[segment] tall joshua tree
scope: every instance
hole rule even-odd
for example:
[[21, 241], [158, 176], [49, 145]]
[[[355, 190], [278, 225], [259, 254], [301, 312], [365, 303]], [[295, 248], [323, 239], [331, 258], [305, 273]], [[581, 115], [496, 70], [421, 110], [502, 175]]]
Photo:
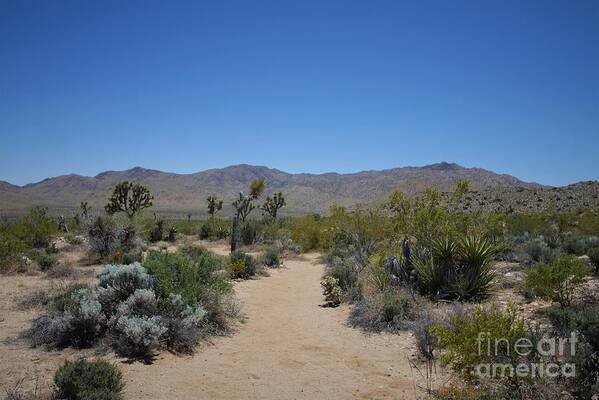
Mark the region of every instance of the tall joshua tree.
[[239, 193], [239, 197], [232, 203], [235, 209], [232, 226], [231, 245], [231, 252], [235, 251], [237, 246], [237, 242], [239, 219], [243, 222], [245, 221], [247, 217], [256, 206], [252, 202], [258, 199], [261, 195], [266, 185], [266, 180], [262, 178], [254, 180], [250, 183], [248, 194], [241, 192]]
[[131, 218], [140, 211], [144, 209], [152, 206], [153, 197], [148, 189], [144, 186], [140, 184], [136, 184], [127, 181], [123, 181], [116, 186], [108, 203], [105, 207], [106, 212], [111, 215], [120, 212], [125, 212], [129, 218]]
[[208, 211], [211, 217], [212, 220], [217, 212], [222, 209], [223, 204], [223, 200], [219, 200], [215, 195], [209, 195], [207, 199], [208, 205]]
[[277, 218], [277, 214], [279, 209], [286, 205], [286, 201], [281, 192], [276, 192], [272, 196], [267, 196], [264, 203], [260, 208], [264, 211], [274, 220]]
[[80, 204], [81, 215], [86, 221], [89, 215], [90, 207], [88, 206], [88, 202], [86, 202], [82, 201]]

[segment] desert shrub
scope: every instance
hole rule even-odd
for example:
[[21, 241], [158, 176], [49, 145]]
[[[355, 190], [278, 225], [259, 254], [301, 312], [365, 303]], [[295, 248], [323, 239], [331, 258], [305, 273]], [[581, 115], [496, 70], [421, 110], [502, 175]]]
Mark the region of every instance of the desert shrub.
[[526, 257], [535, 262], [548, 262], [552, 260], [554, 256], [554, 252], [548, 244], [543, 236], [531, 237], [527, 234], [514, 239], [516, 249], [524, 254]]
[[194, 261], [199, 261], [206, 257], [210, 255], [210, 251], [205, 248], [191, 245], [184, 245], [177, 251], [181, 254], [188, 257]]
[[57, 371], [54, 377], [54, 382], [56, 386], [58, 398], [68, 400], [118, 400], [122, 398], [121, 394], [124, 384], [122, 381], [122, 375], [118, 368], [103, 360], [88, 361], [83, 359], [75, 361], [66, 361]]
[[44, 346], [51, 348], [61, 348], [68, 347], [70, 344], [68, 333], [70, 329], [70, 323], [69, 319], [62, 315], [58, 314], [45, 314], [35, 318], [32, 322], [32, 326], [22, 335], [33, 347]]
[[75, 235], [69, 234], [71, 235], [65, 235], [65, 239], [67, 243], [71, 245], [76, 246], [83, 244], [83, 238], [82, 240], [81, 236]]
[[14, 268], [22, 263], [22, 257], [25, 250], [25, 244], [12, 234], [5, 232], [0, 232], [0, 272], [7, 272]]
[[537, 296], [546, 299], [559, 303], [563, 307], [567, 306], [571, 303], [575, 291], [584, 281], [586, 276], [590, 274], [591, 270], [584, 262], [572, 256], [565, 256], [556, 260], [550, 264], [540, 263], [527, 271], [525, 287]]
[[557, 335], [564, 337], [570, 336], [571, 332], [577, 331], [581, 334], [586, 342], [590, 344], [595, 351], [599, 351], [599, 307], [590, 305], [585, 305], [578, 307], [570, 307], [566, 308], [558, 307], [554, 307], [547, 310], [546, 315], [551, 322]]
[[46, 277], [53, 279], [58, 279], [73, 278], [78, 276], [78, 271], [74, 268], [70, 266], [62, 264], [58, 264], [51, 268], [46, 271]]
[[36, 207], [31, 209], [27, 215], [18, 222], [10, 227], [10, 231], [14, 236], [28, 245], [37, 248], [45, 248], [49, 246], [51, 238], [58, 233], [58, 225], [52, 218], [47, 215], [47, 209], [42, 207]]
[[321, 283], [323, 290], [323, 294], [325, 298], [327, 305], [332, 307], [336, 307], [340, 304], [342, 300], [343, 292], [339, 285], [339, 280], [331, 276], [327, 276]]
[[90, 224], [87, 230], [87, 234], [90, 250], [101, 258], [107, 257], [109, 255], [117, 249], [119, 245], [117, 228], [116, 224], [112, 218], [108, 218], [98, 217], [94, 222]]
[[64, 316], [70, 321], [70, 327], [68, 337], [71, 344], [76, 347], [88, 347], [101, 335], [105, 322], [105, 317], [102, 311], [102, 307], [95, 292], [90, 289], [80, 289], [71, 295], [71, 303], [66, 307]]
[[35, 290], [22, 297], [17, 300], [18, 308], [22, 310], [26, 310], [42, 306], [46, 306], [50, 303], [51, 299], [51, 295], [45, 290]]
[[146, 269], [138, 263], [128, 265], [107, 265], [102, 272], [98, 274], [99, 283], [98, 284], [98, 297], [106, 314], [111, 315], [114, 313], [120, 303], [126, 300], [138, 289], [153, 289], [155, 283], [154, 278], [147, 273]]
[[231, 235], [231, 225], [229, 221], [224, 220], [216, 218], [211, 218], [202, 224], [198, 232], [199, 238], [205, 240], [214, 240], [225, 239]]
[[191, 215], [188, 215], [189, 220], [183, 219], [179, 219], [172, 222], [173, 225], [177, 231], [185, 235], [193, 235], [198, 233], [198, 229], [199, 229], [202, 223], [198, 220], [191, 220]]
[[167, 240], [172, 243], [176, 241], [176, 237], [177, 231], [175, 227], [170, 227], [168, 233]]
[[239, 238], [242, 244], [248, 246], [259, 242], [261, 235], [261, 223], [257, 221], [253, 220], [248, 220], [243, 222], [240, 227]]
[[39, 266], [42, 271], [46, 271], [54, 267], [58, 264], [58, 260], [56, 256], [52, 254], [49, 254], [43, 253], [37, 261]]
[[280, 235], [278, 239], [274, 241], [274, 245], [276, 249], [278, 249], [281, 254], [286, 253], [286, 252], [298, 255], [302, 253], [302, 249], [300, 245], [294, 243], [292, 239], [284, 235]]
[[567, 254], [578, 255], [578, 256], [583, 255], [587, 252], [587, 250], [595, 246], [599, 246], [599, 237], [595, 236], [580, 236], [571, 234], [566, 236], [563, 240], [562, 246], [564, 250]]
[[291, 225], [291, 238], [295, 243], [299, 244], [304, 252], [306, 252], [319, 249], [323, 247], [321, 242], [322, 232], [322, 221], [317, 215], [309, 215], [294, 219]]
[[166, 333], [168, 328], [163, 325], [161, 318], [157, 316], [158, 312], [158, 301], [153, 291], [148, 289], [138, 289], [126, 300], [118, 305], [115, 315], [110, 319], [111, 333], [111, 344], [118, 354], [130, 357], [137, 357], [146, 359], [152, 356], [159, 347], [161, 337]]
[[[452, 370], [467, 380], [476, 380], [475, 367], [480, 364], [505, 363], [516, 364], [514, 357], [518, 357], [516, 353], [509, 350], [509, 345], [513, 345], [518, 339], [525, 337], [524, 320], [517, 315], [515, 307], [511, 306], [504, 312], [495, 307], [485, 308], [478, 306], [469, 313], [458, 311], [449, 316], [447, 324], [436, 325], [430, 328], [432, 333], [438, 338], [440, 344], [446, 351], [440, 356], [444, 364], [449, 365]], [[478, 351], [482, 334], [484, 341], [489, 340], [493, 345], [496, 340], [507, 340], [509, 344], [499, 346], [491, 351]]]
[[589, 258], [590, 262], [594, 269], [594, 273], [599, 276], [599, 246], [596, 246], [589, 249], [588, 248], [587, 254]]
[[125, 224], [118, 223], [113, 217], [99, 217], [87, 227], [87, 235], [91, 253], [98, 256], [102, 260], [114, 263], [125, 263], [122, 261], [131, 260], [132, 255], [140, 254], [139, 248], [143, 243], [139, 237], [135, 226], [129, 223]]
[[149, 237], [150, 242], [158, 242], [162, 240], [163, 240], [164, 221], [162, 220], [158, 220], [155, 225], [153, 229], [151, 231]]
[[230, 254], [229, 264], [228, 264], [227, 268], [232, 278], [237, 279], [247, 279], [255, 275], [257, 270], [257, 264], [255, 259], [250, 255], [241, 251], [236, 251]]
[[150, 317], [122, 316], [116, 322], [113, 328], [113, 334], [112, 343], [113, 347], [118, 354], [124, 356], [129, 357], [146, 359], [152, 357], [160, 345], [160, 338], [166, 333], [167, 328], [162, 325], [159, 317]]
[[347, 299], [355, 301], [360, 300], [362, 296], [362, 289], [361, 284], [358, 278], [358, 273], [354, 267], [349, 262], [338, 259], [334, 259], [328, 273], [333, 278], [337, 279], [339, 286]]
[[63, 298], [59, 307], [63, 308], [62, 312], [57, 311], [41, 316], [33, 320], [32, 326], [24, 335], [34, 347], [44, 345], [52, 348], [61, 348], [69, 346], [80, 347], [89, 347], [102, 333], [105, 322], [105, 317], [102, 311], [101, 305], [93, 291], [87, 288], [69, 290], [68, 298]]
[[447, 238], [433, 241], [429, 249], [425, 249], [422, 256], [413, 258], [413, 265], [416, 272], [421, 292], [435, 299], [443, 299], [469, 301], [481, 301], [490, 295], [495, 274], [492, 268], [494, 257], [498, 250], [494, 244], [480, 236], [470, 235], [457, 242]]
[[137, 289], [134, 293], [129, 296], [126, 300], [118, 305], [115, 315], [113, 316], [113, 320], [116, 320], [122, 316], [151, 317], [158, 314], [158, 300], [153, 290], [147, 289]]
[[125, 252], [116, 259], [115, 261], [125, 265], [128, 265], [136, 263], [141, 263], [143, 259], [143, 255], [142, 251], [138, 250], [133, 250], [131, 251]]
[[439, 343], [438, 339], [431, 331], [431, 327], [442, 323], [441, 319], [436, 316], [430, 309], [425, 307], [417, 313], [412, 329], [412, 331], [416, 340], [416, 344], [419, 354], [423, 359], [431, 361], [435, 359], [435, 353], [439, 348]]
[[[203, 255], [197, 254], [193, 258], [182, 254], [159, 252], [150, 252], [144, 262], [144, 266], [150, 274], [156, 278], [158, 291], [161, 297], [167, 297], [171, 294], [179, 294], [187, 305], [204, 304], [211, 302], [211, 297], [218, 297], [230, 292], [231, 288], [224, 275], [218, 272], [224, 265], [223, 258], [206, 251]], [[198, 251], [187, 249], [187, 253]]]
[[203, 240], [209, 239], [213, 239], [212, 234], [211, 228], [209, 223], [205, 223], [201, 225], [199, 230], [198, 233], [199, 238]]
[[281, 266], [281, 254], [279, 250], [273, 246], [268, 246], [265, 250], [261, 256], [261, 262], [266, 266], [272, 268], [277, 268]]
[[409, 328], [414, 318], [415, 302], [413, 298], [402, 289], [398, 288], [390, 288], [382, 292], [376, 293], [357, 302], [350, 313], [349, 322], [351, 326], [358, 327], [370, 331], [397, 331]]
[[186, 304], [180, 295], [172, 294], [163, 303], [161, 312], [162, 318], [162, 323], [167, 329], [164, 338], [167, 348], [177, 353], [192, 353], [195, 346], [201, 338], [203, 325], [207, 315], [206, 311], [199, 306], [192, 307]]

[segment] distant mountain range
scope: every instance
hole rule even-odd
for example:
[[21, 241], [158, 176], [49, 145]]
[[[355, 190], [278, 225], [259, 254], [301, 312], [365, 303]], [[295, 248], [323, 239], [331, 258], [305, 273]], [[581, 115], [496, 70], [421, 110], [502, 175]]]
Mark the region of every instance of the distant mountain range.
[[408, 167], [343, 174], [334, 173], [314, 174], [293, 174], [262, 166], [238, 165], [188, 174], [170, 173], [137, 167], [124, 171], [107, 171], [92, 177], [71, 174], [46, 179], [41, 182], [18, 186], [0, 180], [0, 211], [6, 213], [22, 211], [35, 205], [43, 205], [52, 208], [74, 208], [82, 201], [87, 201], [93, 208], [103, 208], [116, 183], [126, 180], [138, 182], [148, 187], [155, 197], [153, 210], [159, 212], [191, 212], [195, 214], [205, 214], [207, 196], [212, 193], [224, 199], [227, 208], [238, 192], [244, 190], [250, 181], [257, 178], [267, 178], [267, 194], [276, 191], [283, 192], [287, 200], [285, 214], [324, 213], [334, 204], [349, 206], [360, 204], [372, 204], [382, 200], [393, 190], [398, 189], [410, 195], [432, 186], [442, 191], [450, 191], [460, 179], [468, 179], [473, 190], [481, 191], [499, 188], [542, 190], [548, 189], [540, 184], [524, 182], [510, 175], [500, 174], [478, 168], [466, 168], [453, 163], [443, 162], [421, 167]]

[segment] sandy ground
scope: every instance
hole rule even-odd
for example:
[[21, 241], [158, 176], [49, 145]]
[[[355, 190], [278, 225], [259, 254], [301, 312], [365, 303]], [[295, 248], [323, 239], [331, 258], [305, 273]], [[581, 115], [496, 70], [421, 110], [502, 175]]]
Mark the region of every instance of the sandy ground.
[[[214, 338], [211, 343], [203, 343], [194, 356], [181, 357], [165, 352], [160, 353], [153, 364], [129, 363], [108, 355], [122, 369], [126, 383], [125, 400], [142, 399], [336, 399], [417, 399], [414, 380], [419, 380], [417, 371], [412, 372], [408, 358], [414, 359], [414, 342], [409, 332], [400, 335], [382, 334], [367, 335], [345, 325], [349, 307], [329, 308], [321, 307], [323, 300], [319, 283], [325, 267], [318, 263], [316, 254], [310, 254], [302, 260], [286, 260], [283, 268], [271, 271], [269, 277], [235, 283], [235, 292], [243, 307], [244, 320], [231, 336]], [[42, 310], [19, 310], [17, 300], [27, 293], [65, 283], [47, 279], [40, 272], [36, 275], [0, 276], [0, 392], [24, 377], [23, 387], [29, 390], [35, 386], [48, 390], [55, 370], [64, 360], [93, 355], [93, 350], [84, 352], [70, 349], [56, 352], [28, 348], [27, 344], [13, 339], [30, 326], [31, 320]], [[210, 249], [219, 253], [226, 253], [226, 245], [217, 244]]]
[[132, 364], [122, 366], [127, 383], [125, 399], [307, 399], [416, 399], [412, 375], [407, 358], [413, 348], [411, 335], [367, 335], [345, 326], [348, 308], [321, 308], [322, 298], [319, 282], [323, 273], [323, 266], [315, 263], [316, 255], [310, 255], [307, 261], [287, 261], [283, 269], [272, 271], [270, 277], [237, 283], [235, 289], [243, 305], [245, 321], [234, 335], [217, 339], [210, 345], [204, 345], [193, 357], [183, 358], [164, 353], [152, 365]]

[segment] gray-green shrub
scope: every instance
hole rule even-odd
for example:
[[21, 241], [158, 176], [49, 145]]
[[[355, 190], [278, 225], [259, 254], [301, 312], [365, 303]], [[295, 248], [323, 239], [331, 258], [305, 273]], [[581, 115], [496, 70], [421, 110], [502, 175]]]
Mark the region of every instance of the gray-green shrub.
[[410, 295], [400, 288], [390, 288], [384, 291], [376, 293], [357, 302], [350, 312], [349, 322], [351, 326], [358, 327], [370, 331], [389, 331], [393, 332], [410, 328], [415, 316], [415, 301]]
[[261, 262], [266, 266], [270, 268], [277, 268], [281, 266], [281, 254], [279, 250], [273, 246], [268, 246], [265, 250], [261, 256]]

